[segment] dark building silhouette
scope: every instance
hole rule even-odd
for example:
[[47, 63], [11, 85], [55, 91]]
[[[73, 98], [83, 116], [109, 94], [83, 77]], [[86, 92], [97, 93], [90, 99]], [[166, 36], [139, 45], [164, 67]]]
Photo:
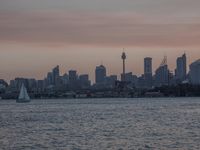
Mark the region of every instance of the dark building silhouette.
[[161, 64], [157, 70], [156, 69], [155, 76], [155, 86], [157, 86], [168, 85], [169, 83], [169, 71], [167, 63], [167, 57], [164, 57], [164, 58]]
[[63, 85], [67, 85], [69, 82], [69, 76], [66, 72], [61, 78], [62, 83]]
[[69, 73], [69, 81], [72, 82], [76, 81], [78, 77], [77, 72], [76, 70], [70, 70]]
[[69, 76], [69, 85], [70, 89], [77, 89], [81, 86], [80, 85], [78, 81], [78, 78], [77, 71], [75, 70], [69, 70], [69, 74], [68, 72]]
[[47, 75], [47, 86], [53, 85], [53, 73], [51, 72], [50, 71]]
[[111, 76], [107, 76], [105, 82], [107, 87], [112, 88], [114, 88], [115, 84], [115, 83], [117, 80], [117, 75], [109, 75]]
[[89, 75], [87, 74], [83, 74], [79, 76], [79, 81], [82, 89], [86, 89], [90, 87], [91, 85], [91, 81], [89, 79]]
[[38, 80], [37, 83], [37, 91], [42, 92], [44, 91], [45, 87], [45, 80]]
[[0, 80], [0, 85], [3, 87], [7, 87], [8, 85], [8, 84], [5, 80], [1, 79]]
[[176, 62], [176, 66], [175, 75], [176, 79], [178, 82], [182, 82], [182, 81], [186, 80], [187, 74], [187, 65], [186, 54], [181, 55], [183, 56], [177, 58]]
[[152, 87], [152, 58], [148, 57], [144, 58], [144, 74], [145, 86], [148, 87]]
[[106, 74], [106, 68], [102, 65], [98, 66], [97, 66], [95, 70], [95, 80], [96, 84], [103, 84], [105, 82]]
[[123, 71], [121, 77], [121, 81], [125, 81], [126, 80], [125, 73], [126, 73], [125, 66], [125, 62], [126, 56], [125, 52], [123, 52], [121, 57], [123, 61]]
[[167, 57], [165, 57], [160, 65], [156, 70], [153, 77], [152, 64], [152, 58], [148, 57], [144, 58], [144, 74], [137, 76], [132, 74], [132, 72], [126, 72], [125, 67], [126, 54], [123, 52], [121, 56], [123, 63], [123, 69], [121, 75], [121, 81], [117, 81], [117, 75], [106, 76], [106, 67], [102, 65], [96, 66], [95, 73], [95, 83], [91, 87], [91, 82], [89, 79], [89, 75], [87, 74], [78, 75], [76, 70], [69, 70], [68, 75], [66, 72], [64, 75], [60, 76], [59, 66], [54, 67], [51, 72], [49, 72], [43, 80], [30, 79], [26, 78], [16, 78], [13, 80], [11, 80], [9, 85], [3, 80], [0, 79], [0, 90], [1, 96], [5, 94], [11, 98], [15, 97], [21, 88], [23, 83], [29, 92], [34, 95], [35, 94], [39, 96], [48, 96], [52, 97], [57, 96], [68, 96], [67, 92], [72, 92], [74, 97], [74, 93], [82, 94], [86, 92], [85, 94], [90, 96], [94, 93], [91, 92], [97, 91], [101, 93], [101, 96], [105, 96], [104, 93], [110, 93], [109, 97], [110, 96], [117, 91], [117, 93], [124, 93], [132, 91], [132, 92], [136, 91], [141, 92], [141, 90], [153, 90], [157, 88], [162, 88], [163, 85], [167, 85], [176, 87], [181, 88], [189, 85], [188, 83], [194, 84], [194, 88], [196, 85], [200, 85], [200, 60], [194, 61], [190, 66], [190, 70], [188, 75], [187, 72], [187, 62], [186, 53], [176, 59], [176, 65], [175, 76], [168, 68], [167, 61]]
[[59, 68], [59, 66], [55, 66], [57, 67], [53, 68], [52, 73], [53, 81], [53, 85], [54, 85], [58, 84], [60, 75]]
[[200, 84], [200, 59], [194, 62], [190, 65], [190, 70], [189, 75], [191, 83], [195, 85]]

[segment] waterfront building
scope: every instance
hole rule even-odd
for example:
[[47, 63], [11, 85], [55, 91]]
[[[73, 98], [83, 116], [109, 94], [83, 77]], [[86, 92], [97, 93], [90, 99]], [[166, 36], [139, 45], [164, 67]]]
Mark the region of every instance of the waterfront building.
[[106, 81], [105, 82], [107, 87], [114, 88], [115, 86], [115, 84], [117, 80], [117, 75], [111, 75], [106, 77]]
[[169, 85], [169, 71], [167, 63], [167, 57], [165, 56], [161, 64], [157, 70], [155, 72], [155, 86]]
[[51, 72], [50, 71], [47, 75], [47, 86], [53, 85], [53, 73]]
[[95, 80], [96, 84], [103, 84], [105, 82], [106, 74], [106, 67], [102, 65], [98, 66], [97, 66], [95, 70]]
[[43, 92], [45, 88], [45, 80], [37, 80], [37, 91], [39, 92]]
[[54, 85], [58, 84], [60, 75], [59, 68], [58, 64], [54, 69], [53, 67], [52, 73], [53, 81], [53, 85]]
[[66, 72], [61, 78], [62, 83], [63, 85], [67, 85], [69, 82], [69, 76]]
[[147, 57], [145, 58], [144, 59], [144, 75], [145, 87], [152, 87], [152, 59], [153, 58]]
[[89, 88], [91, 85], [91, 81], [89, 79], [89, 75], [87, 74], [83, 74], [79, 76], [79, 81], [82, 89]]
[[37, 83], [36, 79], [28, 79], [28, 87], [30, 91], [31, 89], [31, 91], [36, 89], [37, 85]]
[[77, 89], [81, 86], [80, 85], [78, 81], [78, 77], [77, 72], [76, 70], [69, 70], [68, 75], [69, 73], [69, 88], [73, 90]]
[[189, 75], [191, 83], [196, 85], [199, 84], [200, 84], [200, 59], [194, 62], [190, 65], [190, 70]]
[[161, 66], [156, 70], [155, 75], [155, 85], [157, 86], [168, 85], [169, 83], [169, 74], [168, 65], [164, 65], [162, 66]]
[[133, 82], [133, 76], [132, 72], [127, 72], [129, 73], [125, 73], [124, 76], [122, 73], [121, 78], [123, 78], [123, 75], [125, 80], [124, 81], [131, 83]]
[[69, 70], [69, 82], [73, 82], [77, 80], [78, 77], [77, 72], [76, 70]]
[[181, 55], [183, 56], [177, 58], [176, 62], [176, 66], [175, 73], [176, 79], [178, 82], [182, 82], [182, 81], [186, 80], [187, 72], [187, 63], [186, 54]]
[[137, 82], [136, 87], [139, 88], [145, 88], [146, 85], [145, 82], [144, 78], [144, 74], [143, 74], [137, 78]]
[[0, 80], [0, 87], [6, 87], [4, 88], [8, 87], [8, 84], [5, 80], [1, 79]]

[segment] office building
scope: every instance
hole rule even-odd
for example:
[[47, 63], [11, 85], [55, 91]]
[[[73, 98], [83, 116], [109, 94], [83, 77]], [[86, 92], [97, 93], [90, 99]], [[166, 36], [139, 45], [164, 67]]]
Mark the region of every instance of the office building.
[[106, 74], [106, 68], [102, 65], [98, 66], [97, 66], [95, 70], [95, 80], [96, 84], [101, 84], [105, 82]]
[[53, 68], [52, 73], [53, 81], [53, 85], [54, 85], [58, 84], [60, 75], [59, 68], [59, 66], [55, 66], [57, 67]]
[[82, 89], [87, 88], [89, 88], [91, 84], [91, 81], [89, 79], [89, 75], [87, 74], [83, 74], [79, 76], [79, 81]]
[[144, 58], [144, 76], [145, 86], [148, 87], [152, 87], [152, 58], [148, 57]]
[[155, 72], [155, 86], [169, 85], [169, 71], [167, 63], [167, 57], [165, 56], [161, 64], [157, 70]]
[[176, 79], [178, 82], [182, 82], [182, 81], [186, 80], [187, 72], [187, 68], [186, 64], [187, 66], [186, 54], [181, 55], [183, 56], [177, 58], [176, 63], [176, 68], [175, 73]]
[[199, 84], [200, 84], [200, 59], [194, 62], [190, 65], [190, 70], [189, 75], [191, 83], [196, 85]]

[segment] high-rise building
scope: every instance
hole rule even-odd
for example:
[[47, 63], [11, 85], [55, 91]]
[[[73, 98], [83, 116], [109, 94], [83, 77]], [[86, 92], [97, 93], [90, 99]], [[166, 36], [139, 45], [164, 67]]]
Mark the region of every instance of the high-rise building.
[[89, 79], [89, 75], [87, 74], [83, 74], [79, 76], [79, 80], [81, 85], [81, 88], [89, 88], [91, 84], [90, 80]]
[[144, 74], [151, 74], [152, 76], [152, 58], [148, 57], [147, 57], [145, 58], [144, 59]]
[[53, 68], [52, 73], [53, 81], [53, 85], [56, 85], [59, 80], [60, 74], [59, 70], [59, 66], [55, 66], [57, 67]]
[[101, 84], [105, 82], [106, 74], [106, 68], [102, 65], [98, 66], [97, 66], [95, 70], [95, 78], [96, 84]]
[[164, 65], [162, 66], [161, 66], [156, 70], [155, 75], [155, 85], [157, 86], [168, 85], [169, 83], [169, 74], [168, 65]]
[[41, 92], [44, 90], [45, 86], [45, 80], [37, 80], [37, 90]]
[[36, 79], [28, 79], [28, 85], [30, 90], [32, 90], [36, 89], [37, 85], [37, 83]]
[[192, 84], [200, 84], [200, 59], [194, 62], [190, 65], [190, 70], [189, 74], [190, 80]]
[[155, 76], [155, 86], [157, 86], [168, 85], [169, 83], [169, 71], [167, 63], [167, 57], [165, 56], [161, 64], [157, 70], [156, 69]]
[[48, 87], [49, 85], [53, 85], [53, 73], [51, 72], [50, 71], [47, 75], [47, 83]]
[[62, 83], [63, 85], [67, 85], [69, 82], [69, 78], [68, 74], [65, 73], [61, 78]]
[[180, 81], [180, 82], [185, 80], [187, 75], [187, 64], [186, 60], [187, 62], [186, 58], [186, 54], [181, 55], [183, 56], [177, 58], [176, 62], [176, 66], [175, 75], [177, 80]]
[[153, 58], [147, 57], [145, 58], [144, 59], [144, 76], [145, 86], [147, 87], [151, 87], [152, 85], [152, 59]]
[[73, 90], [80, 88], [80, 83], [78, 82], [78, 78], [77, 71], [75, 70], [70, 70], [68, 74], [69, 74], [69, 85], [70, 89], [74, 89]]
[[69, 82], [73, 82], [76, 81], [78, 76], [77, 75], [77, 71], [75, 70], [70, 70], [69, 73]]

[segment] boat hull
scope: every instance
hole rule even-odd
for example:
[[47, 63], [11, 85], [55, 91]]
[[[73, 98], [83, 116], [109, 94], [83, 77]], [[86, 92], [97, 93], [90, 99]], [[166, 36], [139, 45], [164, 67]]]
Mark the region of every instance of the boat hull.
[[19, 103], [26, 103], [30, 102], [30, 100], [22, 99], [17, 99], [16, 102]]

